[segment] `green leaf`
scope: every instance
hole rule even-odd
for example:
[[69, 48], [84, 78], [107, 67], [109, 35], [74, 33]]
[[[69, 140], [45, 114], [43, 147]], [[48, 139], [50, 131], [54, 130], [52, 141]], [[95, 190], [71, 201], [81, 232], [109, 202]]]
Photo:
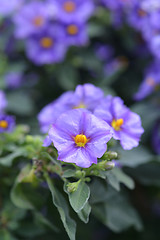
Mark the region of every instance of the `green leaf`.
[[93, 180], [90, 184], [91, 197], [90, 198], [90, 203], [93, 204], [99, 203], [106, 202], [106, 201], [108, 197], [107, 191], [108, 187], [107, 183], [104, 181], [100, 179], [97, 178]]
[[78, 189], [76, 191], [69, 193], [67, 192], [69, 196], [69, 200], [71, 205], [75, 212], [77, 212], [77, 213], [82, 210], [85, 205], [87, 202], [90, 196], [90, 190], [88, 186], [85, 182], [81, 181], [78, 186]]
[[0, 240], [16, 240], [18, 239], [14, 237], [9, 233], [10, 232], [4, 229], [1, 229], [0, 232]]
[[116, 177], [120, 183], [122, 183], [128, 187], [130, 189], [134, 189], [135, 185], [133, 179], [124, 173], [121, 169], [117, 168], [114, 168], [112, 171], [112, 172]]
[[144, 185], [151, 186], [160, 186], [160, 164], [155, 162], [153, 162], [148, 164], [142, 165], [134, 169], [127, 169], [127, 172], [141, 183]]
[[46, 180], [47, 182], [52, 195], [53, 204], [57, 207], [58, 210], [65, 229], [70, 239], [71, 240], [75, 240], [76, 226], [76, 224], [74, 220], [70, 218], [69, 213], [69, 211], [67, 203], [65, 199], [61, 193], [56, 189], [52, 183], [51, 179], [46, 174]]
[[62, 177], [67, 178], [73, 177], [75, 174], [76, 170], [68, 169], [66, 170], [65, 170], [62, 176]]
[[138, 147], [128, 151], [121, 149], [123, 148], [118, 148], [117, 152], [118, 152], [120, 158], [119, 163], [120, 163], [124, 166], [133, 167], [133, 168], [138, 166], [139, 165], [146, 163], [147, 163], [153, 160], [154, 156], [145, 148], [141, 146]]
[[40, 213], [38, 212], [36, 212], [34, 213], [36, 222], [37, 222], [46, 227], [47, 227], [52, 230], [56, 232], [58, 232], [58, 228], [54, 225], [52, 224], [54, 223], [52, 223]]
[[115, 189], [118, 191], [120, 191], [120, 183], [117, 178], [112, 172], [113, 171], [109, 171], [107, 172], [106, 173], [107, 177], [106, 181]]
[[24, 150], [20, 149], [16, 149], [16, 151], [12, 153], [7, 155], [7, 156], [0, 158], [0, 165], [2, 165], [8, 167], [12, 166], [12, 164], [15, 158], [16, 159], [18, 157], [25, 155], [24, 154]]
[[[30, 165], [28, 165], [24, 167], [17, 178], [13, 187], [11, 191], [11, 199], [12, 201], [15, 205], [16, 206], [23, 209], [35, 209], [42, 205], [43, 198], [41, 194], [30, 184], [22, 182], [29, 173], [31, 168], [30, 169]], [[37, 200], [38, 198], [38, 202]]]
[[78, 83], [78, 78], [79, 78], [77, 70], [69, 65], [66, 64], [62, 66], [61, 67], [58, 72], [57, 70], [59, 83], [63, 89], [68, 90], [74, 89]]
[[105, 203], [97, 204], [92, 207], [94, 215], [104, 224], [110, 228], [112, 230], [116, 232], [120, 232], [132, 226], [137, 230], [140, 231], [142, 230], [142, 224], [138, 214], [135, 209], [131, 206], [127, 198], [121, 193], [119, 193], [112, 189], [108, 189], [108, 198]]
[[10, 93], [7, 95], [8, 105], [7, 110], [19, 115], [23, 116], [23, 115], [27, 116], [31, 115], [34, 111], [34, 104], [29, 95], [24, 92], [16, 91], [17, 92], [13, 91], [15, 92]]
[[89, 219], [89, 216], [91, 211], [91, 207], [88, 202], [87, 202], [83, 208], [82, 210], [77, 213], [79, 217], [84, 223], [88, 223]]

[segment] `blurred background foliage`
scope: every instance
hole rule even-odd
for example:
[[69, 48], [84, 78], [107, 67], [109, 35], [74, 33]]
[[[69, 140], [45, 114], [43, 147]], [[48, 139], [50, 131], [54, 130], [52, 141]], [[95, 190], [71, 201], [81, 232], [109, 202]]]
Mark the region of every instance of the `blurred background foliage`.
[[[117, 168], [112, 171], [105, 184], [100, 183], [101, 179], [94, 179], [90, 184], [91, 196], [89, 201], [92, 206], [89, 224], [82, 223], [70, 208], [71, 214], [76, 220], [78, 226], [77, 233], [77, 240], [81, 239], [94, 240], [98, 238], [102, 240], [110, 239], [115, 240], [119, 239], [156, 240], [160, 239], [160, 231], [159, 227], [160, 217], [160, 157], [156, 155], [152, 146], [152, 132], [155, 122], [160, 118], [159, 103], [159, 91], [139, 102], [134, 102], [133, 97], [142, 81], [144, 70], [152, 59], [151, 55], [141, 53], [138, 49], [145, 44], [139, 33], [134, 30], [125, 24], [118, 28], [113, 27], [110, 17], [110, 12], [106, 9], [99, 7], [89, 21], [88, 27], [88, 31], [90, 42], [87, 46], [81, 47], [71, 47], [67, 53], [66, 57], [63, 62], [55, 64], [48, 64], [41, 66], [37, 66], [26, 58], [23, 49], [23, 43], [17, 40], [12, 36], [13, 26], [10, 22], [10, 19], [1, 19], [0, 26], [1, 37], [0, 38], [0, 88], [6, 92], [8, 103], [7, 112], [16, 116], [16, 120], [17, 124], [24, 124], [29, 126], [31, 135], [41, 135], [37, 119], [37, 115], [43, 107], [61, 95], [64, 91], [73, 90], [78, 84], [91, 83], [103, 89], [106, 94], [118, 95], [124, 100], [125, 104], [140, 115], [142, 119], [142, 124], [145, 130], [139, 147], [130, 151], [125, 151], [118, 147], [114, 147], [119, 154], [119, 162], [123, 167], [124, 174], [121, 173], [121, 169]], [[68, 239], [59, 217], [57, 210], [53, 206], [50, 194], [45, 185], [37, 189], [32, 185], [27, 183], [16, 186], [14, 183], [21, 169], [28, 161], [15, 148], [15, 155], [5, 158], [1, 156], [0, 161], [0, 240], [32, 240]], [[10, 71], [21, 73], [23, 80], [23, 84], [15, 89], [8, 89], [5, 79], [5, 74]], [[106, 61], [99, 58], [96, 54], [96, 48], [97, 44], [110, 45], [114, 50], [112, 58]], [[57, 188], [62, 189], [62, 184], [57, 178], [56, 183]], [[24, 192], [28, 192], [28, 199], [26, 199]], [[10, 143], [6, 148], [8, 147], [8, 152], [10, 147]], [[135, 189], [133, 185], [133, 179], [135, 183]], [[7, 54], [6, 49], [11, 52]], [[20, 203], [19, 196], [22, 200]]]

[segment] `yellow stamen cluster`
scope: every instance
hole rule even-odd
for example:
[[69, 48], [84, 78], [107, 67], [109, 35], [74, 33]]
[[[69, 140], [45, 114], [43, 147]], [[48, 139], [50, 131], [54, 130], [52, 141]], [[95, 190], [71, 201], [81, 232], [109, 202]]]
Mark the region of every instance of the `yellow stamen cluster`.
[[117, 131], [121, 130], [121, 126], [123, 125], [124, 120], [122, 118], [115, 120], [114, 118], [111, 124], [112, 127]]
[[45, 37], [41, 39], [40, 42], [41, 46], [44, 48], [50, 48], [53, 44], [53, 40], [49, 37]]
[[77, 135], [74, 139], [75, 142], [78, 147], [84, 147], [85, 145], [88, 141], [87, 137], [85, 135], [81, 134], [79, 135]]
[[76, 8], [76, 6], [74, 2], [72, 1], [67, 1], [63, 4], [65, 5], [63, 6], [65, 11], [69, 13], [74, 12]]
[[78, 32], [78, 27], [76, 25], [72, 24], [67, 27], [67, 32], [71, 35], [76, 35]]
[[40, 16], [39, 16], [34, 19], [33, 20], [33, 24], [38, 27], [43, 25], [44, 21], [44, 19]]
[[86, 105], [82, 103], [81, 103], [77, 106], [73, 107], [73, 109], [77, 109], [81, 108], [85, 109], [86, 107]]
[[0, 127], [6, 129], [8, 126], [8, 122], [4, 120], [1, 120], [0, 123]]

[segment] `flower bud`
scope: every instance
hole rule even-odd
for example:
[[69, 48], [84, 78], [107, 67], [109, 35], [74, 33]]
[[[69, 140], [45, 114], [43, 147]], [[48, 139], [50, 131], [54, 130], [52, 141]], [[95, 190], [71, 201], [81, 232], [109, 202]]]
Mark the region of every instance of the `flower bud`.
[[115, 167], [115, 163], [112, 161], [108, 162], [107, 162], [105, 166], [106, 171], [107, 170], [111, 170]]
[[67, 191], [70, 193], [72, 193], [76, 191], [77, 191], [80, 181], [79, 179], [79, 181], [71, 183], [68, 183], [67, 187]]
[[85, 171], [83, 171], [77, 170], [75, 174], [76, 179], [77, 178], [80, 178], [85, 177]]
[[107, 152], [105, 152], [101, 159], [106, 160], [112, 160], [117, 158], [118, 156], [117, 152], [109, 151]]

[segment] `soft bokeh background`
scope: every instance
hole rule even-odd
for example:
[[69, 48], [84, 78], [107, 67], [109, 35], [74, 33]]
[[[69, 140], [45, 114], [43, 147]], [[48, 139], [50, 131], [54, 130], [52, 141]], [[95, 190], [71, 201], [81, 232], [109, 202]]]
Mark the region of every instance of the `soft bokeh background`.
[[[121, 192], [109, 188], [108, 191], [99, 187], [98, 181], [93, 183], [91, 201], [95, 206], [90, 217], [90, 222], [86, 225], [76, 218], [78, 227], [77, 234], [77, 239], [95, 240], [99, 238], [103, 240], [110, 239], [115, 240], [119, 239], [156, 240], [160, 239], [160, 231], [159, 227], [160, 217], [160, 160], [159, 156], [160, 152], [160, 97], [159, 93], [160, 73], [160, 0], [125, 0], [98, 0], [79, 0], [69, 1], [61, 0], [57, 1], [51, 0], [41, 1], [17, 0], [0, 0], [0, 89], [4, 91], [8, 101], [6, 112], [16, 116], [16, 123], [29, 125], [31, 134], [41, 134], [37, 116], [41, 109], [61, 95], [64, 91], [73, 90], [78, 84], [91, 83], [103, 89], [104, 93], [122, 97], [127, 106], [140, 115], [145, 132], [139, 147], [130, 151], [125, 151], [118, 147], [120, 157], [119, 161], [125, 172], [135, 180], [135, 189], [129, 191], [122, 183]], [[41, 188], [40, 196], [35, 194], [36, 201], [40, 203], [42, 214], [52, 222], [56, 222], [60, 229], [60, 233], [55, 233], [48, 224], [42, 227], [43, 223], [37, 213], [31, 210], [27, 211], [15, 207], [10, 198], [10, 192], [23, 160], [15, 163], [10, 167], [3, 166], [0, 159], [0, 215], [1, 222], [0, 239], [5, 240], [68, 239], [60, 221], [59, 215], [51, 205], [51, 198], [48, 199], [47, 206], [42, 204], [49, 194], [46, 188]], [[66, 2], [71, 5], [67, 5], [67, 15], [62, 7]], [[127, 211], [132, 217], [128, 219]], [[76, 5], [76, 12], [72, 10]], [[99, 198], [95, 198], [97, 191]], [[136, 214], [132, 208], [132, 205], [136, 210]]]

